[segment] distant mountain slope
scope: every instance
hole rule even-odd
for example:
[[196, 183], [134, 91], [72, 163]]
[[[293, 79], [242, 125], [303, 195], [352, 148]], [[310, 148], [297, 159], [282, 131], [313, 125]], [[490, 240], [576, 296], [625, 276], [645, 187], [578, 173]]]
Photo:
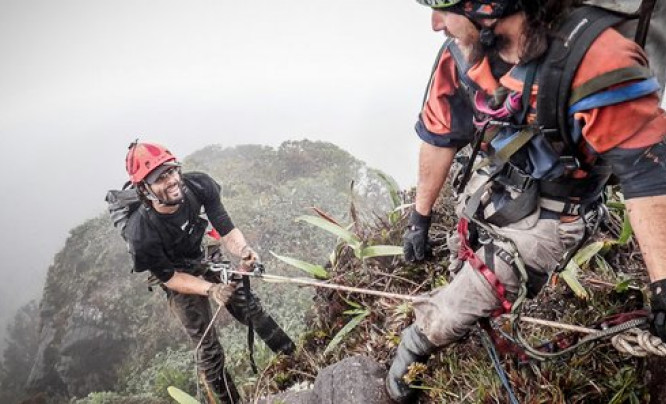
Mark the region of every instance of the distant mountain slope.
[[[93, 391], [112, 390], [128, 374], [149, 364], [157, 353], [185, 343], [185, 336], [172, 317], [166, 315], [165, 298], [159, 288], [151, 294], [144, 283], [146, 274], [130, 274], [131, 265], [124, 243], [105, 213], [73, 229], [64, 247], [56, 256], [49, 270], [40, 308], [41, 326], [38, 349], [29, 380], [31, 392], [45, 392], [52, 397], [82, 397]], [[223, 202], [235, 223], [257, 249], [270, 271], [280, 273], [287, 269], [271, 258], [270, 251], [310, 261], [323, 261], [335, 240], [319, 231], [294, 222], [296, 217], [307, 212], [308, 207], [315, 206], [343, 218], [350, 200], [350, 182], [355, 181], [355, 203], [380, 211], [389, 207], [388, 193], [379, 177], [362, 162], [332, 144], [304, 140], [284, 143], [276, 149], [260, 146], [242, 146], [231, 148], [212, 146], [196, 152], [184, 159], [184, 171], [204, 171], [216, 178], [223, 186]], [[257, 285], [259, 293], [268, 309], [290, 330], [302, 328], [302, 307], [307, 304], [310, 291], [272, 286], [270, 295]]]

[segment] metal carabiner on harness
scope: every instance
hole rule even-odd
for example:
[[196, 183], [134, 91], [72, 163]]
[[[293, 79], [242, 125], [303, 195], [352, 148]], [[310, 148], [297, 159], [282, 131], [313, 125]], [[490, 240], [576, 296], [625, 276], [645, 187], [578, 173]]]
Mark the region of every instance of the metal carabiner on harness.
[[210, 263], [208, 267], [211, 272], [219, 273], [221, 283], [225, 284], [229, 284], [232, 280], [229, 271], [231, 271], [231, 265], [230, 261], [223, 261], [218, 263]]
[[263, 276], [264, 273], [265, 275], [265, 268], [263, 264], [258, 262], [254, 262], [256, 263], [252, 264], [253, 271], [252, 272], [254, 276], [259, 277]]

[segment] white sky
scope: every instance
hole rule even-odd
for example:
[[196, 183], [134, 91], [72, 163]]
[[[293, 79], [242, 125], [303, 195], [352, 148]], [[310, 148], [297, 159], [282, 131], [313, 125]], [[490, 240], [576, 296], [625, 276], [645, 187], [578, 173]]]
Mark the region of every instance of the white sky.
[[[166, 144], [181, 157], [212, 143], [227, 146], [250, 143], [276, 146], [285, 140], [306, 138], [333, 142], [374, 167], [384, 170], [406, 187], [415, 184], [418, 140], [413, 130], [427, 78], [442, 37], [430, 31], [429, 11], [412, 0], [265, 1], [193, 0], [0, 0], [0, 149], [3, 153], [0, 163], [5, 184], [0, 213], [3, 233], [0, 245], [0, 313], [38, 295], [53, 255], [62, 247], [70, 229], [104, 210], [105, 190], [120, 186], [125, 180], [123, 161], [127, 145], [136, 137]], [[0, 317], [0, 336], [5, 327]]]

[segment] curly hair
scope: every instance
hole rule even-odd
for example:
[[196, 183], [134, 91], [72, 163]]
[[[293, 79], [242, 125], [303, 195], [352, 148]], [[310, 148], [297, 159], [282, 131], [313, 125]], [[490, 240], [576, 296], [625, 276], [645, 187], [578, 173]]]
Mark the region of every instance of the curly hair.
[[549, 45], [549, 38], [555, 35], [555, 30], [557, 26], [573, 7], [580, 6], [583, 0], [521, 0], [522, 9], [526, 15], [526, 20], [523, 32], [525, 39], [525, 46], [521, 58], [521, 63], [526, 63], [539, 57], [545, 53]]

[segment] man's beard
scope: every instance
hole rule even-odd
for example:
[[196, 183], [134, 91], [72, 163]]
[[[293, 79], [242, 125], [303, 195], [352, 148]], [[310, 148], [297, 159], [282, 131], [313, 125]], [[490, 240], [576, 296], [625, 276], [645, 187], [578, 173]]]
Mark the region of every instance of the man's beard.
[[179, 179], [176, 185], [180, 191], [178, 197], [171, 197], [169, 193], [166, 188], [161, 191], [159, 195], [156, 195], [159, 199], [161, 203], [169, 205], [176, 205], [182, 203], [184, 199], [184, 191], [182, 183]]
[[506, 74], [512, 65], [502, 60], [499, 53], [508, 46], [508, 39], [503, 35], [497, 35], [493, 34], [492, 42], [484, 41], [479, 40], [472, 45], [469, 56], [471, 65], [475, 65], [482, 61], [484, 57], [488, 57], [492, 73], [495, 78], [499, 78]]

